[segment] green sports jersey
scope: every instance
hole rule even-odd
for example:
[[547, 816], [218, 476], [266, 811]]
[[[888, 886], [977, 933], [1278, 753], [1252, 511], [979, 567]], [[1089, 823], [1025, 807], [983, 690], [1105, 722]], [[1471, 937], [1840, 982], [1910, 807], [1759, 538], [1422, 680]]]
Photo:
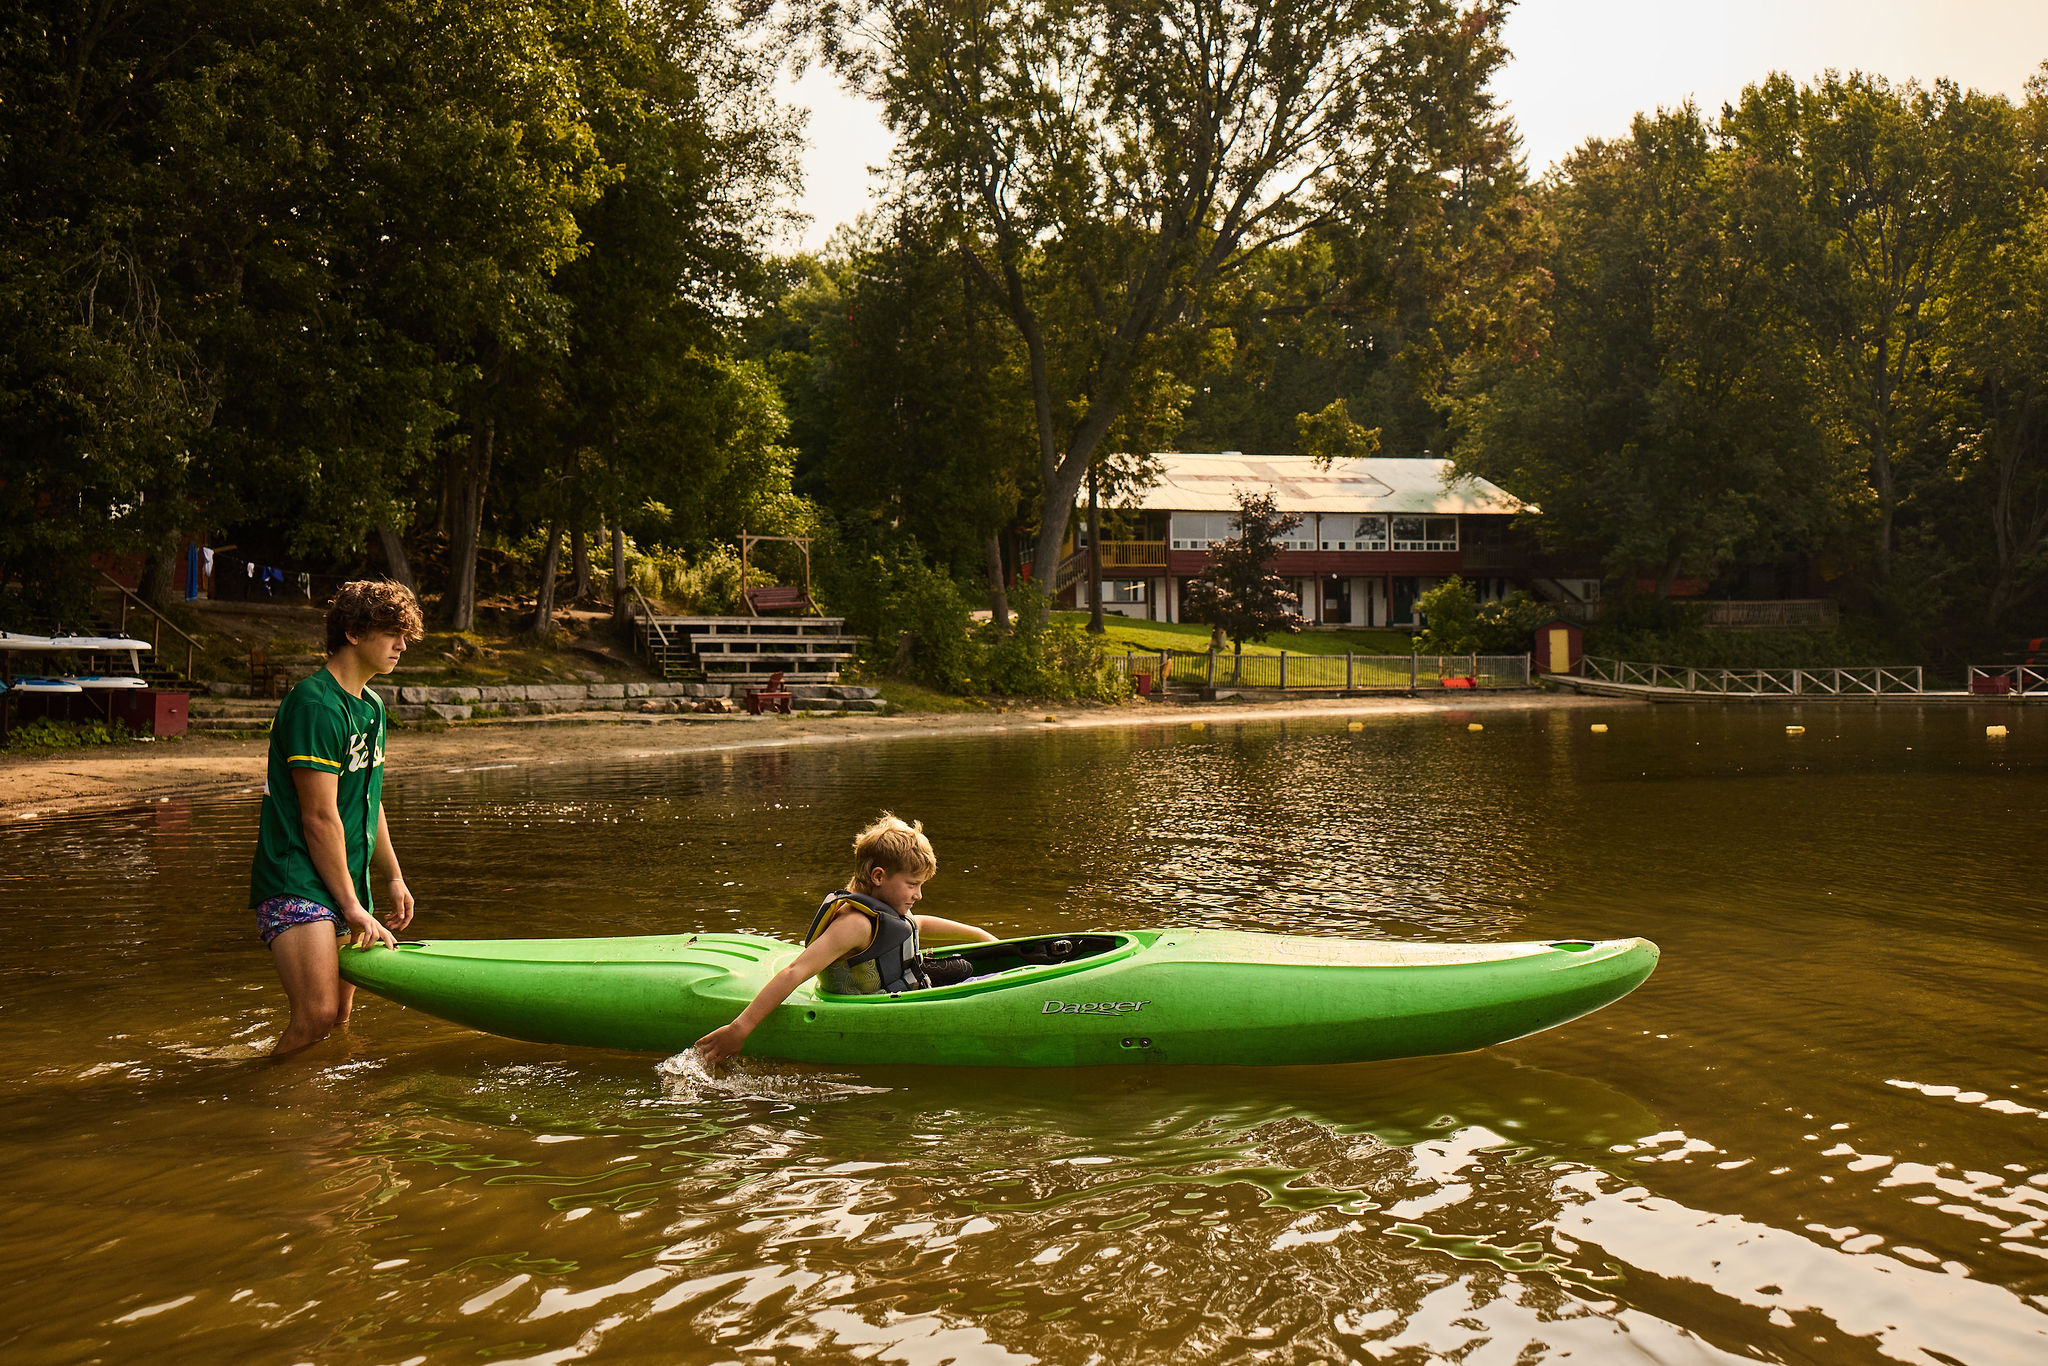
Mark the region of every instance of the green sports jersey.
[[257, 849], [251, 875], [250, 906], [284, 895], [300, 897], [333, 908], [336, 900], [310, 857], [292, 770], [304, 768], [337, 775], [337, 804], [343, 827], [348, 868], [357, 896], [366, 909], [374, 909], [367, 875], [378, 825], [384, 759], [385, 711], [381, 699], [367, 687], [361, 697], [351, 696], [324, 666], [294, 687], [281, 702], [272, 727]]

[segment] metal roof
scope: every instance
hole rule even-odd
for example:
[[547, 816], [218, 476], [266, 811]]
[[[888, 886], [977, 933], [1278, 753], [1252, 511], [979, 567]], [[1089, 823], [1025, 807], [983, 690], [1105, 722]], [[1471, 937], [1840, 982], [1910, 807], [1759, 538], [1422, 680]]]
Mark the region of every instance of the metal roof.
[[1152, 458], [1161, 470], [1159, 479], [1140, 493], [1135, 505], [1145, 510], [1176, 512], [1235, 512], [1237, 487], [1246, 484], [1272, 489], [1280, 510], [1299, 513], [1427, 512], [1453, 514], [1503, 514], [1537, 510], [1484, 479], [1468, 478], [1446, 484], [1450, 461], [1433, 458], [1370, 457], [1336, 462], [1321, 470], [1310, 456], [1162, 452]]

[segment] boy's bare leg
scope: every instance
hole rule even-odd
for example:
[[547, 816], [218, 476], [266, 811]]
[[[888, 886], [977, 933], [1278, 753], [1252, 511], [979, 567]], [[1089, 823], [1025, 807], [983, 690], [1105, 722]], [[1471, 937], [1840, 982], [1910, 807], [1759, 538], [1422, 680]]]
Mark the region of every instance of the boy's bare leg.
[[[351, 1016], [353, 1000], [356, 989], [353, 983], [340, 979], [338, 988], [337, 1011], [335, 1023], [337, 1027], [347, 1024]], [[342, 941], [337, 940], [337, 945]]]
[[340, 979], [338, 968], [338, 941], [333, 924], [325, 920], [288, 927], [271, 942], [273, 959], [290, 1004], [290, 1023], [273, 1048], [272, 1057], [283, 1058], [323, 1040], [344, 1016], [353, 990]]

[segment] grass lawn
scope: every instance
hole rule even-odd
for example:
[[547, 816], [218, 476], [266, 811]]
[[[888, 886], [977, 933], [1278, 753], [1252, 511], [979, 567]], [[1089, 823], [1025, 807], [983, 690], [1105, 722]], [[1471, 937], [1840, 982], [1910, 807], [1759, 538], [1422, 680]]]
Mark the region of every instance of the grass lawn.
[[[1262, 644], [1245, 646], [1245, 653], [1277, 655], [1283, 651], [1292, 654], [1340, 655], [1347, 653], [1375, 655], [1406, 655], [1412, 652], [1412, 638], [1409, 632], [1383, 629], [1311, 630], [1295, 635], [1275, 635]], [[1198, 624], [1141, 621], [1105, 614], [1106, 638], [1113, 652], [1170, 650], [1206, 652], [1210, 636], [1209, 628]], [[1085, 627], [1090, 615], [1085, 612], [1056, 612], [1055, 618]]]
[[877, 688], [881, 697], [895, 709], [912, 712], [974, 712], [991, 710], [990, 704], [979, 698], [957, 697], [908, 680], [884, 678], [867, 683]]

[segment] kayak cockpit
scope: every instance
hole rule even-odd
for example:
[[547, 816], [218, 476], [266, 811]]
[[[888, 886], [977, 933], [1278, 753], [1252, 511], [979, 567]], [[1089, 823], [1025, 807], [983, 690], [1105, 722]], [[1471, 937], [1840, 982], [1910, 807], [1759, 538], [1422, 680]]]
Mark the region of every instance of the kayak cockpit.
[[1137, 952], [1148, 940], [1133, 935], [1109, 933], [1075, 933], [933, 949], [932, 957], [965, 960], [973, 965], [973, 976], [962, 982], [918, 990], [849, 997], [818, 991], [820, 1001], [877, 1003], [898, 1000], [929, 1000], [973, 995], [1041, 981], [1113, 962]]
[[935, 950], [933, 956], [965, 960], [972, 963], [977, 977], [1030, 967], [1045, 967], [1078, 962], [1111, 953], [1131, 942], [1127, 936], [1095, 933], [1050, 936], [972, 945], [961, 948]]

